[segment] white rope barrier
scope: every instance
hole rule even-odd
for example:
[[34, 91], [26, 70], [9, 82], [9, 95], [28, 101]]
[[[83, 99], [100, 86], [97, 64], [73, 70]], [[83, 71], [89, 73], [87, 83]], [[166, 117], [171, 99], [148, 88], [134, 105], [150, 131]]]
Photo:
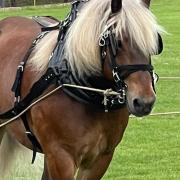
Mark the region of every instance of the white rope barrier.
[[164, 80], [180, 80], [180, 77], [160, 77], [160, 81], [161, 79]]
[[[174, 115], [180, 115], [180, 111], [176, 111], [178, 112], [166, 112], [154, 113], [147, 115], [150, 116], [161, 116]], [[136, 116], [132, 115], [131, 114], [130, 118], [138, 118]]]
[[154, 113], [150, 114], [150, 116], [154, 116], [165, 115], [179, 115], [180, 113], [180, 112], [167, 112], [161, 113], [163, 112], [159, 113]]

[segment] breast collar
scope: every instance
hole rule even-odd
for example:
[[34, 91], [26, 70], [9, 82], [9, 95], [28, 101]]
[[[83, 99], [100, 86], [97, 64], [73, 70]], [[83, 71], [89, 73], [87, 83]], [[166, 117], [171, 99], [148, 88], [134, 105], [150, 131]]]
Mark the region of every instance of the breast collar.
[[[78, 85], [79, 86], [96, 88], [105, 90], [106, 89], [111, 89], [115, 90], [113, 82], [107, 80], [102, 76], [96, 76], [90, 77], [84, 76], [81, 78], [76, 74], [72, 73], [68, 60], [67, 60], [63, 58], [64, 52], [64, 47], [65, 39], [61, 40], [63, 41], [60, 40], [57, 45], [50, 60], [48, 67], [49, 68], [53, 69], [58, 78], [57, 85], [66, 84]], [[104, 102], [103, 104], [104, 96], [98, 92], [94, 92], [78, 88], [67, 87], [63, 87], [63, 90], [67, 95], [80, 102], [94, 106], [100, 109], [104, 110]], [[118, 97], [114, 96], [109, 96], [107, 102], [107, 106], [108, 110], [112, 110], [124, 107], [125, 106], [125, 102], [120, 102]]]
[[[86, 0], [81, 0], [79, 1], [75, 1], [72, 5], [71, 11], [69, 15], [67, 17], [62, 23], [59, 31], [58, 42], [51, 56], [48, 67], [49, 68], [53, 69], [59, 78], [59, 79], [57, 83], [58, 85], [65, 84], [80, 85], [79, 86], [96, 88], [105, 90], [106, 89], [110, 89], [116, 90], [112, 87], [115, 87], [113, 82], [107, 81], [104, 77], [100, 76], [95, 76], [91, 77], [83, 76], [81, 79], [77, 74], [73, 74], [70, 67], [69, 63], [67, 59], [64, 59], [64, 46], [66, 39], [66, 33], [69, 28], [77, 16], [77, 12], [83, 7], [84, 3], [89, 2]], [[104, 109], [104, 105], [103, 101], [104, 97], [103, 95], [96, 92], [94, 92], [77, 88], [65, 87], [63, 87], [63, 91], [71, 97], [78, 101], [94, 106], [98, 107], [96, 108]], [[107, 106], [108, 110], [120, 108], [125, 106], [125, 101], [121, 102], [119, 98], [114, 96], [110, 96], [107, 100]]]

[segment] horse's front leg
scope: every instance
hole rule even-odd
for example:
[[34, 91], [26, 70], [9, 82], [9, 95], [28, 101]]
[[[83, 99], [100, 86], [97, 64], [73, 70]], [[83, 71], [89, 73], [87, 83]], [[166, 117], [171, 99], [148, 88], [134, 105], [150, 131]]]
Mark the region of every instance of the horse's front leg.
[[73, 159], [71, 155], [64, 149], [59, 147], [54, 144], [53, 144], [52, 148], [46, 153], [45, 153], [47, 165], [48, 170], [48, 174], [46, 173], [47, 176], [49, 173], [49, 179], [52, 180], [74, 180], [75, 170], [76, 172], [75, 164]]
[[111, 153], [100, 155], [99, 156], [92, 165], [92, 166], [88, 168], [86, 167], [82, 168], [84, 167], [79, 168], [79, 171], [77, 176], [77, 180], [100, 180], [102, 178], [106, 171], [112, 159], [113, 153], [112, 151]]

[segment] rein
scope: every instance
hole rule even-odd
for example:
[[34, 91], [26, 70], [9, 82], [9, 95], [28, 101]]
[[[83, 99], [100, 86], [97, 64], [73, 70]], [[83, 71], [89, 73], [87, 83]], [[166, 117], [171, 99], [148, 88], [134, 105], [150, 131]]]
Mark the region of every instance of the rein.
[[[116, 92], [111, 89], [107, 89], [105, 90], [93, 88], [81, 86], [69, 84], [63, 84], [61, 85], [60, 85], [51, 91], [44, 95], [40, 97], [36, 100], [33, 102], [27, 107], [22, 111], [19, 114], [15, 115], [16, 113], [14, 108], [9, 111], [8, 110], [8, 114], [12, 113], [12, 117], [13, 115], [14, 117], [8, 120], [1, 124], [0, 123], [0, 128], [7, 125], [8, 124], [14, 121], [18, 118], [20, 117], [31, 108], [36, 104], [45, 99], [56, 92], [57, 91], [63, 88], [63, 87], [67, 87], [81, 89], [85, 90], [99, 93], [103, 95], [104, 97], [104, 106], [108, 105], [107, 104], [107, 97], [109, 96], [113, 96], [111, 95], [116, 96], [120, 94]], [[106, 110], [105, 108], [105, 112], [108, 112], [107, 108]], [[5, 114], [4, 118], [6, 116]]]

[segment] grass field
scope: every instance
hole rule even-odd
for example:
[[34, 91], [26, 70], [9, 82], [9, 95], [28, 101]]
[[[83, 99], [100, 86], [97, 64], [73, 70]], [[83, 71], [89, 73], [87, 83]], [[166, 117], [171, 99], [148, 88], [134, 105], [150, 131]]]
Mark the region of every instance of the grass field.
[[[167, 116], [161, 116], [138, 118], [132, 118], [130, 121], [121, 144], [117, 148], [114, 158], [103, 180], [171, 180], [180, 180], [180, 115], [169, 115]], [[159, 21], [165, 28], [169, 34], [163, 36], [165, 48], [163, 54], [154, 58], [153, 62], [160, 77], [167, 76], [171, 77], [176, 76], [180, 77], [180, 34], [179, 36], [180, 28], [180, 1], [176, 0], [172, 1], [168, 0], [154, 0], [152, 6], [151, 5], [152, 10], [157, 17]], [[160, 80], [157, 86], [157, 102], [153, 112], [165, 112], [180, 111], [180, 80]], [[12, 10], [0, 11], [0, 18], [15, 15], [27, 16], [38, 15], [51, 15], [60, 18], [64, 17], [70, 7], [65, 6], [60, 8], [59, 7], [43, 8], [38, 7], [36, 8], [27, 8], [20, 10]]]

